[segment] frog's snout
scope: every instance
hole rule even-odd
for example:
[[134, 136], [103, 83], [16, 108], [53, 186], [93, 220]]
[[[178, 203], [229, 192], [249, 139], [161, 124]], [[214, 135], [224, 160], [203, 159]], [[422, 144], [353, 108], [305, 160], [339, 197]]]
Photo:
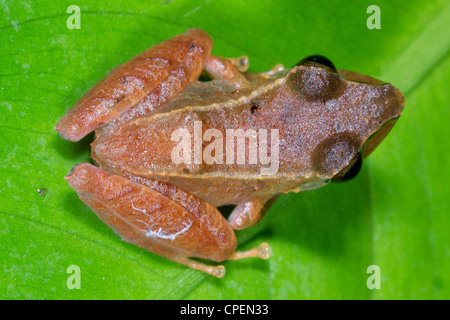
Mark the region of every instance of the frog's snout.
[[397, 105], [399, 110], [399, 115], [398, 113], [397, 119], [400, 115], [401, 111], [402, 111], [405, 104], [405, 100], [404, 96], [400, 90], [393, 86], [392, 85], [394, 93], [396, 102], [395, 104]]
[[389, 93], [388, 98], [385, 103], [386, 107], [385, 114], [385, 119], [380, 127], [365, 141], [361, 151], [363, 158], [367, 158], [380, 143], [381, 143], [391, 130], [399, 118], [403, 109], [405, 103], [405, 99], [401, 91], [396, 88], [390, 84], [384, 85], [389, 88], [388, 91]]

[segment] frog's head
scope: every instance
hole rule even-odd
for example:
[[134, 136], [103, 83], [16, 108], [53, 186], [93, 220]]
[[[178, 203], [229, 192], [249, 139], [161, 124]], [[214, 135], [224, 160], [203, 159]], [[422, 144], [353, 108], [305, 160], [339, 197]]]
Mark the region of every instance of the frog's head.
[[356, 176], [361, 168], [363, 159], [371, 153], [387, 135], [399, 117], [404, 105], [404, 98], [401, 92], [392, 85], [362, 74], [344, 70], [337, 70], [333, 63], [323, 56], [311, 56], [304, 59], [291, 69], [290, 82], [290, 87], [295, 90], [310, 109], [301, 111], [308, 113], [308, 121], [310, 125], [310, 136], [314, 136], [307, 146], [310, 151], [310, 164], [316, 175], [322, 179], [334, 182], [346, 181]]

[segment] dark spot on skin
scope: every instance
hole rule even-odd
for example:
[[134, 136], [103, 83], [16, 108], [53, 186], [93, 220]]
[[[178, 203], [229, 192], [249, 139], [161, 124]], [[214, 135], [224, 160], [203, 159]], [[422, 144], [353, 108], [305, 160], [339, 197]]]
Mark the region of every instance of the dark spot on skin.
[[290, 87], [301, 95], [307, 100], [312, 102], [316, 101], [320, 102], [324, 102], [337, 97], [342, 94], [345, 89], [345, 83], [339, 75], [326, 69], [314, 67], [312, 68], [305, 68], [301, 67], [291, 74], [288, 79], [288, 83]]
[[345, 166], [351, 162], [355, 155], [361, 148], [361, 143], [359, 138], [355, 133], [349, 132], [342, 132], [334, 135], [318, 144], [314, 150], [311, 158], [313, 169], [317, 171], [319, 174], [326, 175], [333, 175], [340, 171]]
[[190, 43], [189, 50], [193, 49], [195, 47], [194, 43]]
[[124, 85], [125, 83], [126, 85], [127, 81], [126, 77], [122, 77], [121, 80]]
[[253, 104], [250, 108], [252, 114], [255, 114], [258, 110], [259, 106], [257, 104]]
[[121, 102], [125, 97], [125, 94], [123, 94], [118, 97], [114, 99], [114, 102], [117, 103]]

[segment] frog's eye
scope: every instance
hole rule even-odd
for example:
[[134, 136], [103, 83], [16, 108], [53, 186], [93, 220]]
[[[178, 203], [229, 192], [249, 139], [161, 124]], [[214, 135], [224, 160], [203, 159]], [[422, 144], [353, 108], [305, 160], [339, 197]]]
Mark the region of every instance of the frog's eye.
[[352, 160], [347, 167], [342, 170], [332, 178], [332, 182], [345, 182], [350, 180], [357, 176], [357, 175], [360, 171], [362, 167], [362, 156], [360, 151]]
[[337, 70], [334, 64], [327, 58], [321, 55], [312, 55], [305, 58], [296, 64], [296, 65], [301, 66], [308, 66], [316, 64], [320, 64], [326, 67], [332, 71], [336, 73], [337, 73]]

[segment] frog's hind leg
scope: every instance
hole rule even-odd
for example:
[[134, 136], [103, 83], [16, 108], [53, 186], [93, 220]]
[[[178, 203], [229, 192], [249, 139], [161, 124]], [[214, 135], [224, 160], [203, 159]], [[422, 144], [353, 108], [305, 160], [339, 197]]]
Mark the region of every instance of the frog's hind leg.
[[[204, 264], [189, 258], [183, 257], [177, 257], [175, 261], [197, 270], [199, 270], [212, 275], [216, 277], [221, 278], [225, 275], [225, 267], [221, 265], [216, 266], [212, 266]], [[226, 260], [237, 260], [251, 258], [270, 259], [270, 249], [267, 243], [264, 242], [256, 247], [246, 251], [241, 251], [235, 252]]]
[[[175, 259], [176, 262], [183, 264], [194, 269], [199, 270], [217, 277], [222, 278], [225, 274], [225, 267], [221, 265], [217, 266], [212, 266], [201, 263], [192, 259], [180, 256]], [[255, 258], [266, 259], [270, 258], [270, 249], [267, 243], [265, 241], [256, 247], [246, 251], [241, 251], [235, 252], [225, 260], [237, 260], [249, 258]]]
[[213, 260], [218, 262], [223, 261], [232, 255], [235, 250], [237, 243], [234, 232], [225, 219], [215, 207], [207, 202], [185, 192], [177, 187], [163, 183], [159, 186], [154, 182], [155, 189], [148, 186], [117, 175], [111, 174], [87, 163], [83, 163], [74, 167], [66, 178], [71, 187], [77, 192], [81, 200], [87, 204], [96, 214], [124, 240], [164, 257], [217, 276], [223, 275], [222, 266], [207, 266], [200, 263], [193, 264], [189, 262], [189, 257]]
[[178, 94], [191, 83], [199, 78], [206, 60], [212, 49], [212, 40], [207, 33], [199, 29], [192, 29], [158, 44], [143, 52], [134, 58], [112, 70], [107, 76], [88, 91], [66, 114], [58, 123], [55, 128], [63, 139], [77, 141], [98, 127], [111, 122], [125, 113], [133, 106], [140, 103], [146, 97], [146, 108], [156, 108], [172, 97]]
[[202, 72], [206, 72], [214, 79], [219, 79], [237, 89], [248, 86], [248, 80], [239, 72], [245, 72], [248, 68], [248, 58], [244, 56], [237, 58], [222, 58], [211, 56], [205, 57], [194, 52], [190, 57], [180, 62], [178, 66], [173, 70], [166, 79], [140, 101], [123, 114], [112, 121], [100, 127], [96, 130], [96, 134], [106, 136], [114, 131], [118, 127], [126, 122], [136, 118], [144, 116], [150, 113], [155, 112], [164, 105], [186, 91], [182, 91], [189, 87], [192, 88], [192, 84], [197, 80]]
[[183, 257], [175, 257], [174, 261], [187, 266], [194, 269], [201, 271], [214, 276], [218, 278], [221, 278], [225, 276], [226, 270], [224, 266], [222, 265], [215, 266], [207, 265], [189, 258]]
[[246, 251], [235, 252], [227, 259], [230, 260], [237, 260], [256, 257], [257, 258], [266, 259], [270, 258], [270, 249], [267, 243], [265, 242], [262, 243], [256, 247]]
[[192, 55], [191, 57], [179, 63], [177, 67], [169, 74], [167, 78], [163, 81], [153, 90], [144, 97], [137, 103], [129, 108], [126, 112], [115, 118], [112, 121], [101, 126], [96, 129], [96, 134], [105, 136], [115, 131], [115, 129], [130, 120], [144, 116], [156, 110], [179, 95], [185, 89], [198, 79], [203, 69], [203, 65], [206, 58], [198, 55]]
[[258, 254], [261, 250], [239, 253], [235, 253], [237, 242], [234, 231], [215, 206], [173, 185], [158, 181], [131, 176], [127, 178], [109, 173], [87, 163], [83, 163], [74, 167], [66, 178], [69, 184], [78, 194], [81, 200], [87, 204], [96, 214], [124, 240], [171, 260], [218, 277], [222, 277], [226, 271], [222, 265], [212, 266], [196, 261], [190, 258], [208, 259], [219, 262], [231, 259], [250, 257], [264, 257], [264, 254]]

